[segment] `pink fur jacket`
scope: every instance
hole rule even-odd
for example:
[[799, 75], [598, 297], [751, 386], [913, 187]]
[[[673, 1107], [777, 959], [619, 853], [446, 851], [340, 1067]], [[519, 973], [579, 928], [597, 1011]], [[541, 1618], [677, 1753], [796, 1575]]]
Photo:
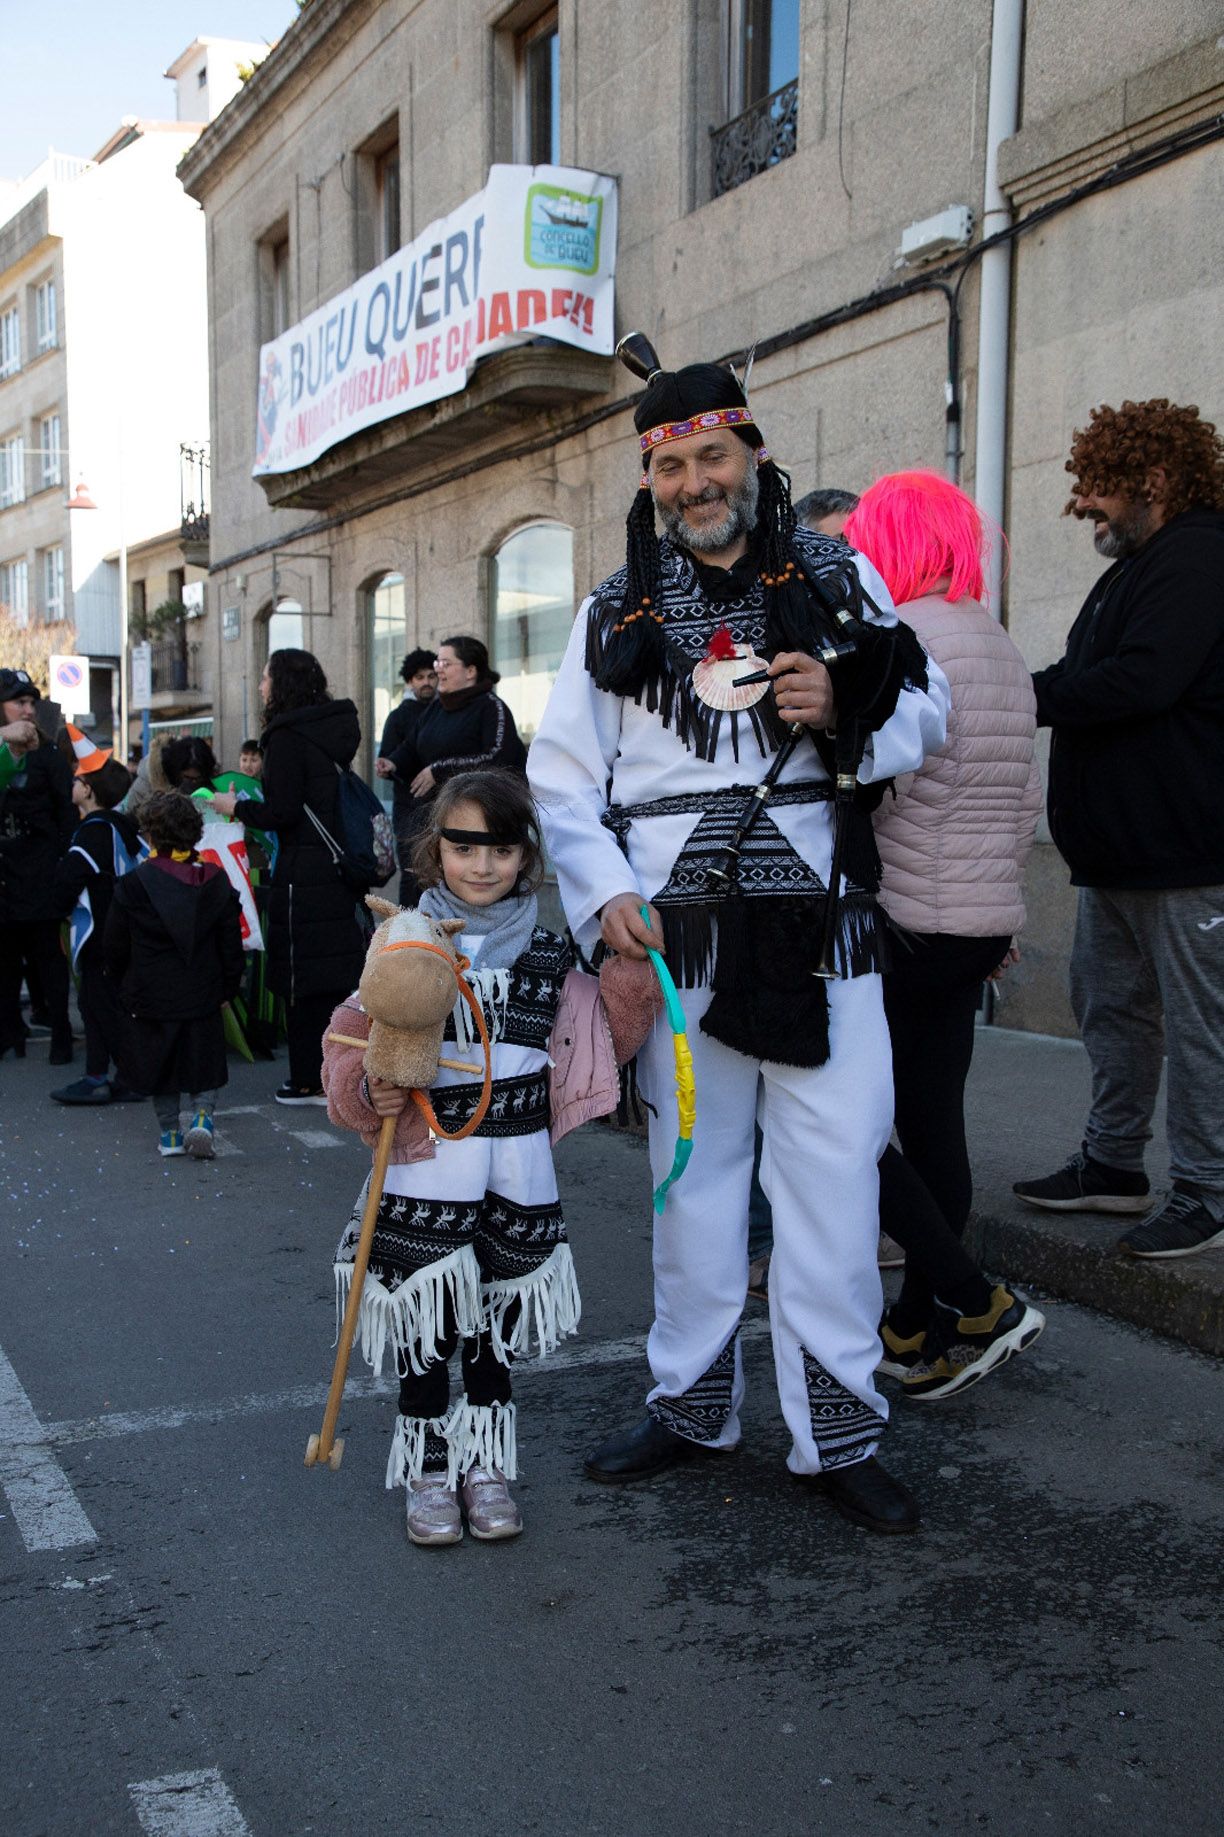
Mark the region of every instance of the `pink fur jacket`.
[[[645, 1041], [663, 1004], [656, 979], [648, 962], [609, 957], [597, 978], [573, 969], [566, 976], [548, 1048], [553, 1065], [550, 1081], [551, 1111], [550, 1139], [554, 1145], [576, 1126], [615, 1110], [619, 1093], [618, 1066], [629, 1061]], [[324, 1043], [322, 1080], [331, 1121], [356, 1131], [371, 1150], [377, 1141], [381, 1120], [364, 1095], [364, 1052], [328, 1038], [333, 1031], [363, 1039], [368, 1037], [370, 1020], [354, 994], [334, 1011]], [[397, 1119], [391, 1161], [406, 1164], [435, 1156], [425, 1119], [416, 1103], [410, 1103]]]

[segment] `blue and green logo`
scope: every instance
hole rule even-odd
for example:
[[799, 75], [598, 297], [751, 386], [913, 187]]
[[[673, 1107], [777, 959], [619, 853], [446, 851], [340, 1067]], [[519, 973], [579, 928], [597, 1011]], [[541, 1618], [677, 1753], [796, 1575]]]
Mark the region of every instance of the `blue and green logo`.
[[528, 266], [538, 269], [564, 269], [586, 275], [594, 274], [598, 270], [603, 199], [539, 182], [528, 189], [525, 218], [524, 258]]

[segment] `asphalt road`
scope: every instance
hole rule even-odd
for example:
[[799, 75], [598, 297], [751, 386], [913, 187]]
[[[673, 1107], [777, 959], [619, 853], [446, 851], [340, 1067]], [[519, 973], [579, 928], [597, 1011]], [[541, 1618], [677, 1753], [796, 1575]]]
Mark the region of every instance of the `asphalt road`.
[[317, 1110], [280, 1111], [269, 1100], [281, 1069], [233, 1067], [216, 1163], [160, 1162], [148, 1105], [70, 1114], [46, 1101], [56, 1075], [37, 1046], [24, 1064], [0, 1064], [3, 1285], [0, 1291], [0, 1830], [4, 1837], [288, 1837], [408, 1833], [626, 1837], [979, 1830], [998, 1837], [1165, 1827], [1183, 1837], [1220, 1831], [1217, 1723], [1223, 1385], [1212, 1360], [1068, 1305], [1048, 1304], [1048, 1331], [1031, 1353], [954, 1403], [898, 1406], [885, 1457], [925, 1503], [920, 1536], [888, 1541], [854, 1529], [787, 1477], [762, 1312], [750, 1315], [745, 1445], [735, 1457], [628, 1490], [591, 1486], [579, 1470], [583, 1450], [638, 1412], [649, 1307], [647, 1168], [640, 1143], [596, 1129], [564, 1144], [558, 1163], [586, 1308], [581, 1336], [545, 1366], [523, 1366], [516, 1381], [525, 1536], [514, 1544], [415, 1551], [381, 1479], [394, 1404], [389, 1384], [357, 1379], [341, 1416], [348, 1449], [339, 1473], [304, 1469], [301, 1452], [321, 1413], [334, 1331], [330, 1253], [367, 1161]]

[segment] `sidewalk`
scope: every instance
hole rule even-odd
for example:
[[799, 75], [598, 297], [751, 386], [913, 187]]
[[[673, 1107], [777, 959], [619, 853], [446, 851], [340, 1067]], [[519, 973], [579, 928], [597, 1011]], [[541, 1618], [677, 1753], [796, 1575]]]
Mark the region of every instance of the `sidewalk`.
[[[1151, 1261], [1128, 1257], [1113, 1248], [1130, 1221], [1086, 1213], [1046, 1213], [1020, 1205], [1011, 1192], [1013, 1180], [1053, 1173], [1080, 1144], [1080, 1131], [1089, 1106], [1090, 1078], [1086, 1056], [1079, 1042], [993, 1027], [979, 1029], [965, 1106], [976, 1194], [967, 1242], [987, 1269], [1011, 1281], [1072, 1300], [1218, 1355], [1224, 1352], [1224, 1248], [1177, 1259]], [[1168, 1189], [1163, 1089], [1146, 1164], [1155, 1193]]]

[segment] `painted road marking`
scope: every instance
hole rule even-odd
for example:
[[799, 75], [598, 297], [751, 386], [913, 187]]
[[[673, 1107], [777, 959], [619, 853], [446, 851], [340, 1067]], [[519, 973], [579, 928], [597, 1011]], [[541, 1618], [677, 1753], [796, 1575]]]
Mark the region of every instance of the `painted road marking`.
[[290, 1134], [305, 1147], [311, 1149], [338, 1149], [344, 1145], [336, 1135], [324, 1130], [289, 1130]]
[[[331, 1128], [293, 1128], [289, 1119], [283, 1117], [274, 1105], [260, 1104], [227, 1106], [214, 1112], [215, 1119], [242, 1116], [258, 1117], [277, 1133], [288, 1135], [307, 1150], [331, 1150], [362, 1146], [358, 1140]], [[218, 1154], [242, 1155], [247, 1152], [218, 1131], [215, 1138]]]
[[129, 1785], [128, 1790], [141, 1825], [148, 1837], [250, 1837], [250, 1830], [218, 1769], [211, 1768], [194, 1772], [183, 1772]]
[[[326, 1397], [326, 1376], [317, 1383], [303, 1384], [272, 1393], [255, 1393], [201, 1405], [156, 1407], [143, 1411], [116, 1412], [102, 1417], [60, 1421], [42, 1425], [40, 1432], [47, 1446], [62, 1447], [150, 1432], [164, 1432], [250, 1414], [287, 1412], [317, 1408]], [[646, 1343], [644, 1335], [619, 1340], [563, 1347], [547, 1358], [515, 1361], [515, 1384], [533, 1377], [644, 1360]], [[398, 1379], [357, 1374], [349, 1378], [345, 1392], [346, 1402], [398, 1393]], [[743, 1323], [740, 1340], [748, 1345], [768, 1337], [769, 1325], [764, 1318]]]
[[98, 1535], [78, 1501], [63, 1470], [49, 1450], [48, 1438], [11, 1363], [0, 1349], [0, 1482], [27, 1550], [34, 1551], [68, 1548], [98, 1541]]

